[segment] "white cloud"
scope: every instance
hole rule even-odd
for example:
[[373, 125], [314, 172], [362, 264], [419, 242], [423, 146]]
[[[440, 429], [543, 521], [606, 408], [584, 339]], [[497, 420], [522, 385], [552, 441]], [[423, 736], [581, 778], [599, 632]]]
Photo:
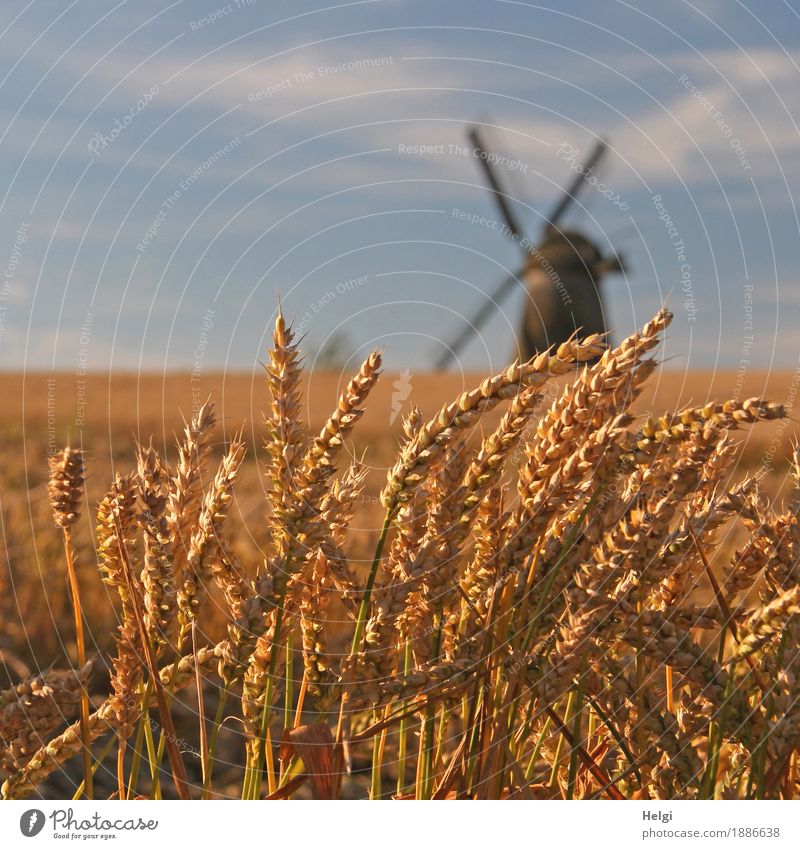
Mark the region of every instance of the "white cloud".
[[[738, 180], [776, 175], [797, 165], [800, 139], [792, 115], [800, 110], [800, 75], [793, 59], [777, 49], [753, 51], [750, 62], [738, 49], [708, 53], [702, 57], [693, 54], [668, 57], [667, 61], [675, 70], [674, 93], [664, 98], [661, 105], [653, 105], [622, 123], [613, 133], [614, 142], [633, 170], [645, 179], [683, 180], [688, 184], [734, 178]], [[742, 156], [746, 157], [750, 168], [743, 167]], [[773, 90], [775, 84], [785, 91]], [[684, 84], [679, 78], [686, 73]]]
[[[131, 73], [141, 56], [119, 50], [102, 61], [88, 81], [101, 95], [123, 78], [112, 105], [105, 104], [103, 115], [124, 110], [154, 83], [160, 90], [151, 107], [160, 111], [211, 109], [217, 114], [239, 103], [240, 107], [224, 128], [269, 125], [253, 139], [267, 138], [272, 149], [331, 129], [374, 122], [356, 132], [360, 149], [395, 147], [404, 134], [435, 143], [461, 141], [463, 130], [442, 120], [449, 117], [466, 123], [490, 102], [496, 120], [553, 144], [577, 135], [569, 115], [542, 120], [543, 110], [501, 97], [512, 94], [536, 103], [542, 92], [559, 88], [558, 73], [590, 94], [606, 97], [625, 117], [606, 111], [604, 129], [627, 166], [617, 178], [626, 187], [644, 181], [681, 179], [690, 182], [742, 176], [742, 168], [722, 129], [677, 78], [684, 72], [742, 143], [756, 177], [778, 169], [771, 147], [780, 158], [796, 155], [798, 137], [790, 114], [800, 112], [799, 57], [788, 56], [778, 47], [675, 52], [655, 59], [636, 51], [575, 61], [553, 71], [554, 79], [494, 62], [456, 60], [405, 60], [407, 56], [443, 55], [442, 43], [351, 37], [280, 50], [267, 58], [239, 45], [202, 56], [187, 53], [181, 40]], [[512, 144], [536, 168], [551, 168], [547, 150], [518, 138]], [[420, 169], [456, 178], [462, 172], [461, 163], [446, 157]], [[74, 50], [63, 58], [60, 66], [77, 77], [86, 71], [86, 61]], [[343, 178], [364, 172], [364, 163], [356, 162], [339, 170]], [[327, 141], [353, 146], [353, 136], [335, 133]], [[495, 95], [458, 95], [458, 89], [494, 91]], [[49, 68], [52, 56], [42, 45], [37, 58]], [[390, 166], [399, 176], [408, 173], [408, 166], [399, 160]], [[58, 131], [45, 144], [52, 153], [62, 136]], [[419, 127], [397, 122], [399, 118], [420, 118]], [[275, 180], [268, 167], [253, 179]], [[637, 84], [652, 94], [655, 102], [634, 88]], [[567, 98], [575, 92], [563, 87]], [[119, 158], [126, 154], [120, 142]]]

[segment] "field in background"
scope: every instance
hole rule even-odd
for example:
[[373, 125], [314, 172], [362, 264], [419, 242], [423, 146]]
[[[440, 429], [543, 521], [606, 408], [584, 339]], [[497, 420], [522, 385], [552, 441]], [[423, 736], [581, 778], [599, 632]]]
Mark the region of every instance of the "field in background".
[[[173, 436], [181, 427], [182, 417], [211, 395], [226, 433], [234, 432], [245, 422], [246, 434], [258, 435], [266, 395], [261, 369], [249, 374], [203, 373], [198, 379], [186, 374], [91, 374], [82, 378], [69, 373], [0, 373], [0, 433], [6, 439], [23, 438], [36, 447], [47, 442], [49, 425], [56, 426], [55, 438], [91, 436], [93, 451], [129, 443], [131, 432], [143, 440], [152, 434], [157, 441], [168, 446], [174, 442]], [[780, 370], [739, 373], [734, 371], [665, 371], [655, 374], [633, 408], [637, 411], [657, 412], [712, 399], [759, 397], [790, 403], [792, 392], [797, 390], [798, 377], [793, 372]], [[425, 417], [433, 414], [442, 402], [481, 382], [481, 374], [413, 374], [407, 379], [385, 372], [373, 392], [369, 408], [359, 426], [359, 438], [393, 446], [402, 415], [392, 416], [393, 410], [404, 414], [413, 405], [419, 406]], [[311, 426], [320, 426], [349, 375], [328, 372], [313, 374], [305, 384], [304, 401]], [[758, 436], [762, 440], [770, 428], [761, 428]], [[552, 384], [563, 388], [565, 378]]]

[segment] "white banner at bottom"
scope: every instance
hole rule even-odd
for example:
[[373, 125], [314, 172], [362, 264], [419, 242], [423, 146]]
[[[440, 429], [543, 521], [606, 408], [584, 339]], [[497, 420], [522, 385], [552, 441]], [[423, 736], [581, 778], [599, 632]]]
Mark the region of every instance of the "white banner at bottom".
[[93, 842], [117, 846], [232, 847], [232, 839], [256, 840], [261, 846], [389, 849], [507, 846], [522, 849], [538, 847], [616, 849], [638, 846], [663, 847], [800, 847], [800, 801], [697, 801], [675, 802], [556, 801], [514, 802], [341, 802], [134, 801], [52, 802], [32, 800], [0, 802], [0, 846], [9, 847]]

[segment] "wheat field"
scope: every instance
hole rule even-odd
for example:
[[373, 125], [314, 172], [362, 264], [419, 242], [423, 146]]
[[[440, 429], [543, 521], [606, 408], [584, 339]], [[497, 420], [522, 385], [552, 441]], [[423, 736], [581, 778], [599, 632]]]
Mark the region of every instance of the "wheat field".
[[279, 314], [263, 373], [254, 380], [114, 377], [106, 382], [67, 375], [0, 378], [6, 404], [1, 484], [0, 643], [6, 680], [0, 693], [0, 773], [3, 798], [205, 798], [590, 799], [794, 798], [798, 792], [800, 580], [800, 450], [792, 449], [791, 376], [749, 376], [708, 400], [720, 377], [665, 377], [658, 349], [672, 316], [665, 310], [612, 349], [598, 337], [577, 339], [483, 379], [416, 375], [411, 402], [398, 411], [396, 381], [382, 372], [381, 354], [370, 354], [351, 379], [305, 373], [293, 330]]

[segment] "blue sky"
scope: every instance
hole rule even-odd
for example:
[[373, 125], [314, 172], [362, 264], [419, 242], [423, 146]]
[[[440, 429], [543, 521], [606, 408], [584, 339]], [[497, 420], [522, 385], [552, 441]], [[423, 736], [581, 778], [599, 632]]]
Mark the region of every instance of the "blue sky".
[[[624, 252], [631, 271], [606, 281], [608, 324], [620, 335], [645, 321], [667, 295], [676, 315], [666, 351], [675, 367], [793, 366], [800, 352], [800, 225], [794, 198], [800, 195], [800, 15], [789, 3], [686, 2], [398, 2], [387, 0], [330, 5], [308, 2], [48, 2], [0, 5], [0, 233], [0, 368], [105, 369], [251, 368], [263, 354], [278, 292], [315, 352], [336, 333], [354, 357], [373, 345], [385, 348], [387, 367], [423, 369], [503, 275], [519, 267], [520, 250], [489, 224], [469, 223], [457, 215], [496, 218], [476, 161], [461, 151], [467, 122], [481, 122], [495, 152], [509, 158], [505, 185], [532, 239], [570, 172], [563, 144], [585, 152], [601, 134], [613, 148], [600, 175], [616, 203], [588, 185], [568, 221]], [[510, 356], [523, 298], [520, 290], [460, 358], [464, 369], [497, 367]]]

